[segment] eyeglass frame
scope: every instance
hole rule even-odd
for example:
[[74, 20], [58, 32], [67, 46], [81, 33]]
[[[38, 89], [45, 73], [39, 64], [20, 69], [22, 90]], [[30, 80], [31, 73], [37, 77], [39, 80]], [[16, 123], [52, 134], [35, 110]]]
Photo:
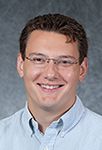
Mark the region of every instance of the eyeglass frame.
[[[58, 64], [56, 62], [60, 61], [57, 59], [51, 58], [44, 55], [44, 57], [43, 55], [45, 62], [46, 60], [46, 65], [42, 67], [46, 67], [47, 65], [50, 61], [51, 60], [53, 60], [55, 66], [56, 65]], [[73, 62], [72, 62], [68, 64], [70, 65], [66, 66], [67, 67], [71, 65], [76, 64], [79, 62], [80, 57]], [[29, 57], [25, 56], [26, 59], [32, 61], [35, 59], [33, 58], [31, 58], [28, 56]], [[42, 64], [34, 64], [37, 65], [40, 67], [41, 67], [43, 66], [39, 66]], [[59, 66], [64, 68], [65, 68], [65, 66]], [[75, 59], [74, 56], [73, 58]], [[67, 56], [66, 58], [68, 58]], [[39, 55], [39, 54], [38, 53], [38, 55]]]

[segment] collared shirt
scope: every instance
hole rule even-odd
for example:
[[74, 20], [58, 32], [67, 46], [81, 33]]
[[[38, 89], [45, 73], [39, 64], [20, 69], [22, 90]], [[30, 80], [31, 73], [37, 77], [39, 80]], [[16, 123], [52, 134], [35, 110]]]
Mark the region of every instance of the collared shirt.
[[0, 150], [102, 150], [102, 117], [96, 114], [84, 107], [81, 101], [77, 95], [77, 97], [76, 101], [72, 108], [61, 117], [58, 121], [54, 121], [46, 130], [45, 134], [44, 135], [39, 131], [37, 122], [34, 120], [27, 107], [27, 106], [23, 109], [19, 111], [12, 116], [7, 118], [0, 121]]

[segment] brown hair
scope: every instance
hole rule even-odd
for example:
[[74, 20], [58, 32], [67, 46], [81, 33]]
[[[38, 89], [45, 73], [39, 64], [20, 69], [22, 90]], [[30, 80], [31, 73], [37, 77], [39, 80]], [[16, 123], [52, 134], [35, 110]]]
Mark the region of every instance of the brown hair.
[[88, 50], [88, 46], [86, 34], [84, 29], [81, 24], [80, 24], [74, 19], [70, 18], [70, 17], [59, 14], [45, 14], [47, 15], [38, 16], [28, 21], [28, 22], [22, 31], [20, 37], [19, 41], [20, 43], [20, 51], [22, 55], [22, 59], [25, 60], [25, 52], [28, 39], [31, 33], [35, 30], [51, 31], [58, 33], [63, 34], [69, 37], [70, 37], [70, 41], [67, 42], [73, 42], [77, 41], [78, 45], [79, 55], [79, 63], [81, 64], [84, 59], [84, 57], [87, 57]]

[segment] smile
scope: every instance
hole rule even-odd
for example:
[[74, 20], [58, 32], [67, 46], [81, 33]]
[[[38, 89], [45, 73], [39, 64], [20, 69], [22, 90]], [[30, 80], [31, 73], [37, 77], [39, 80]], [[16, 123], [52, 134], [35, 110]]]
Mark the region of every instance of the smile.
[[62, 87], [64, 85], [49, 85], [39, 84], [42, 88], [50, 90], [56, 89]]
[[45, 85], [41, 85], [41, 87], [48, 89], [55, 89], [60, 87], [58, 86], [53, 86]]

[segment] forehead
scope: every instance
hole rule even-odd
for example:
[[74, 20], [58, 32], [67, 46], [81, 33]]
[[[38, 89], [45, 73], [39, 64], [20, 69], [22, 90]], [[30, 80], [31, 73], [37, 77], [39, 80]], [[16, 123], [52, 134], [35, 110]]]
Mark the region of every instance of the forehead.
[[67, 55], [71, 53], [73, 56], [73, 54], [75, 55], [77, 54], [78, 56], [78, 49], [77, 42], [72, 42], [68, 43], [69, 39], [70, 41], [69, 37], [65, 36], [65, 35], [54, 32], [50, 31], [52, 32], [46, 31], [36, 30], [32, 32], [28, 39], [26, 49], [26, 53], [30, 53], [34, 52], [36, 53], [38, 52], [43, 53], [47, 55], [47, 54], [50, 55], [48, 54], [54, 55], [54, 56], [59, 54], [61, 55], [65, 54]]

